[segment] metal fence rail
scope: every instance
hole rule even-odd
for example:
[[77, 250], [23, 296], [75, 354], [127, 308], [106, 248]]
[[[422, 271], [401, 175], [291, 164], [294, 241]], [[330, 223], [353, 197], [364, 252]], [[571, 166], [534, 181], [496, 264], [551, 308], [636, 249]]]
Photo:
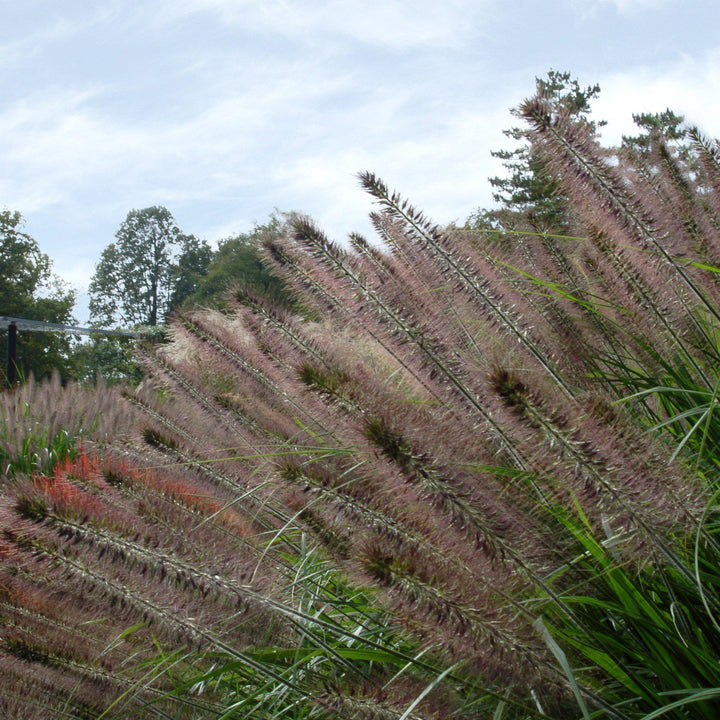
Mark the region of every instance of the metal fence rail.
[[108, 329], [88, 327], [82, 327], [14, 317], [0, 316], [0, 329], [6, 329], [13, 325], [19, 330], [34, 332], [54, 332], [83, 335], [96, 335], [130, 337], [138, 338], [147, 335], [147, 332], [119, 329]]
[[138, 338], [148, 336], [152, 331], [143, 331], [119, 329], [89, 328], [7, 316], [0, 316], [0, 330], [8, 330], [7, 345], [7, 385], [12, 387], [17, 381], [18, 377], [17, 354], [17, 339], [18, 331], [29, 332], [48, 332], [78, 335], [90, 335], [113, 336], [132, 338]]

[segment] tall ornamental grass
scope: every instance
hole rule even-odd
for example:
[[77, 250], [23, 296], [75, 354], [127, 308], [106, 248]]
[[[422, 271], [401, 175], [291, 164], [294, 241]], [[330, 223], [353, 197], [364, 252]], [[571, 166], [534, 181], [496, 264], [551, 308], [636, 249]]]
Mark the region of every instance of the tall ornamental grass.
[[[0, 695], [18, 717], [56, 717], [320, 718], [715, 718], [720, 707], [719, 543], [717, 506], [720, 218], [720, 149], [695, 130], [689, 164], [658, 135], [643, 154], [603, 150], [587, 124], [576, 124], [537, 96], [522, 106], [537, 153], [568, 199], [570, 235], [534, 226], [505, 236], [436, 226], [369, 172], [359, 177], [375, 204], [371, 217], [380, 244], [354, 234], [347, 246], [332, 242], [308, 218], [294, 217], [290, 234], [267, 240], [265, 256], [296, 294], [299, 312], [294, 315], [241, 286], [230, 290], [228, 314], [197, 309], [174, 320], [171, 342], [143, 356], [149, 380], [114, 401], [129, 409], [113, 436], [84, 438], [82, 449], [45, 467], [20, 467], [3, 481], [0, 662], [9, 681]], [[59, 407], [70, 396], [56, 389]]]

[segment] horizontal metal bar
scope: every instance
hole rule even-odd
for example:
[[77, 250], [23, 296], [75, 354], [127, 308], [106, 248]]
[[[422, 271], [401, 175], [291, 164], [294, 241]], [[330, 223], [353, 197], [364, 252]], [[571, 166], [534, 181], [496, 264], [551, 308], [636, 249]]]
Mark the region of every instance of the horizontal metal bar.
[[80, 327], [34, 320], [4, 316], [0, 316], [0, 329], [7, 329], [9, 325], [14, 324], [18, 330], [33, 332], [54, 332], [83, 335], [92, 335], [115, 336], [136, 338], [145, 337], [151, 333], [148, 331], [141, 331], [117, 329], [109, 329]]

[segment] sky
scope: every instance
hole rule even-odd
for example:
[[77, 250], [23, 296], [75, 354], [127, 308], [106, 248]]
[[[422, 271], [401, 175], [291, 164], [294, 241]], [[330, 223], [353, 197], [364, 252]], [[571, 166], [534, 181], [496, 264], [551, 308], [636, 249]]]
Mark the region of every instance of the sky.
[[0, 0], [0, 207], [22, 212], [29, 233], [52, 259], [56, 273], [78, 290], [77, 320], [87, 321], [87, 285], [101, 254], [130, 210], [162, 204], [172, 212], [181, 230], [213, 242], [266, 221], [274, 210], [309, 213], [333, 240], [341, 241], [352, 231], [372, 235], [367, 217], [372, 201], [359, 187], [356, 173], [370, 169], [438, 223], [461, 222], [476, 209], [493, 205], [488, 177], [502, 174], [502, 165], [489, 152], [511, 146], [501, 131], [516, 124], [509, 110], [534, 92], [535, 79], [552, 69], [571, 72], [583, 85], [600, 84], [601, 95], [593, 105], [593, 117], [609, 121], [602, 134], [608, 144], [633, 131], [632, 113], [675, 110], [713, 137], [720, 136], [720, 1], [714, 0], [219, 0]]

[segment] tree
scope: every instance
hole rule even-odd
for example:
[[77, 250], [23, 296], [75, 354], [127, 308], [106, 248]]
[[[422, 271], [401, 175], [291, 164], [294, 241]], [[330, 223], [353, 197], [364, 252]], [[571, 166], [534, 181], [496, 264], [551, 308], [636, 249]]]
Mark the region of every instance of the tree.
[[115, 235], [116, 241], [104, 249], [89, 287], [91, 322], [108, 326], [116, 324], [153, 326], [164, 322], [169, 312], [180, 304], [186, 295], [194, 290], [198, 279], [207, 268], [211, 255], [210, 246], [191, 235], [185, 235], [179, 229], [171, 213], [161, 205], [130, 211]]
[[94, 384], [101, 379], [107, 385], [126, 383], [136, 385], [140, 383], [144, 376], [143, 368], [137, 359], [134, 350], [136, 341], [130, 338], [98, 336], [93, 336], [84, 342], [76, 344], [73, 353], [75, 376], [79, 382]]
[[198, 241], [192, 236], [184, 236], [182, 251], [173, 267], [173, 275], [172, 280], [174, 284], [169, 304], [170, 311], [180, 308], [197, 290], [209, 271], [214, 254], [207, 242], [203, 241]]
[[642, 133], [637, 136], [623, 136], [622, 141], [623, 146], [641, 149], [649, 149], [653, 136], [658, 136], [668, 140], [682, 142], [687, 136], [687, 131], [684, 126], [685, 118], [668, 108], [660, 113], [641, 113], [632, 115], [634, 123], [641, 129]]
[[[48, 256], [40, 251], [38, 244], [33, 238], [22, 230], [24, 220], [18, 211], [2, 210], [0, 214], [0, 315], [58, 323], [73, 323], [72, 310], [75, 303], [75, 292], [67, 287], [52, 271], [52, 264]], [[70, 337], [48, 333], [23, 333], [18, 346], [17, 364], [21, 376], [28, 376], [31, 372], [37, 377], [48, 375], [57, 368], [65, 378], [72, 374]], [[3, 352], [1, 370], [4, 376], [7, 372], [7, 360]], [[8, 332], [0, 331], [0, 341], [3, 345]]]
[[636, 136], [623, 135], [621, 147], [636, 163], [642, 163], [647, 172], [658, 173], [658, 164], [674, 163], [676, 168], [693, 176], [696, 180], [697, 160], [697, 153], [691, 138], [690, 129], [685, 122], [685, 117], [668, 108], [660, 113], [641, 113], [632, 115], [633, 121], [640, 131]]
[[265, 238], [283, 233], [286, 219], [275, 212], [266, 223], [258, 224], [249, 232], [232, 236], [221, 241], [203, 277], [201, 277], [194, 292], [186, 296], [185, 305], [201, 305], [207, 307], [224, 307], [226, 290], [234, 284], [243, 283], [281, 305], [288, 306], [292, 304], [291, 296], [283, 280], [272, 273], [262, 256], [261, 247]]
[[[517, 225], [518, 216], [541, 228], [563, 228], [566, 224], [566, 203], [558, 189], [557, 183], [546, 170], [542, 160], [529, 144], [527, 127], [515, 127], [502, 131], [505, 136], [522, 144], [514, 149], [492, 151], [492, 156], [502, 160], [507, 172], [506, 176], [489, 178], [494, 190], [493, 199], [502, 205], [498, 210], [479, 210], [469, 218], [468, 224], [485, 227], [490, 226], [508, 227]], [[550, 70], [545, 78], [536, 78], [536, 94], [550, 100], [553, 106], [559, 111], [565, 112], [580, 122], [586, 124], [594, 130], [607, 123], [588, 119], [591, 111], [590, 102], [599, 96], [600, 88], [597, 84], [583, 87], [569, 73]], [[515, 117], [519, 117], [519, 108], [514, 108], [510, 113]]]

